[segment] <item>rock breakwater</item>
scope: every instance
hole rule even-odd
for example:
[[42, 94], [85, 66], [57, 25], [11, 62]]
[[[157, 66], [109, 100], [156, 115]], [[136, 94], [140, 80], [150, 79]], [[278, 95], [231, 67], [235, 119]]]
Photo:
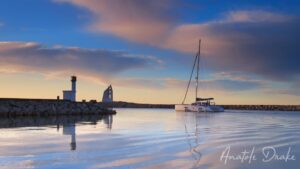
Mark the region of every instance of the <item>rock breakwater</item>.
[[[223, 107], [224, 107], [225, 110], [253, 110], [272, 111], [300, 111], [300, 105], [219, 105]], [[120, 101], [118, 102], [108, 103], [102, 104], [106, 107], [125, 108], [161, 108], [174, 109], [176, 105], [172, 104], [155, 104], [133, 103]]]
[[4, 117], [23, 116], [46, 116], [69, 115], [82, 115], [101, 114], [105, 115], [106, 114], [114, 114], [117, 113], [113, 110], [108, 109], [104, 107], [100, 103], [90, 102], [73, 102], [64, 100], [30, 99], [5, 99], [1, 98], [0, 101], [0, 116]]
[[300, 105], [221, 105], [225, 108], [223, 109], [240, 110], [257, 110], [274, 111], [300, 111]]

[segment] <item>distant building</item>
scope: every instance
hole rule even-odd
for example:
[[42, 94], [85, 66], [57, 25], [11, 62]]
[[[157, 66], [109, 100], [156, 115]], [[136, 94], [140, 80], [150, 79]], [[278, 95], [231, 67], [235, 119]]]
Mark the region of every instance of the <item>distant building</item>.
[[102, 102], [113, 102], [113, 90], [111, 85], [104, 91], [103, 95]]
[[76, 76], [71, 76], [71, 90], [67, 90], [63, 91], [63, 99], [65, 100], [76, 101], [76, 80], [77, 80]]

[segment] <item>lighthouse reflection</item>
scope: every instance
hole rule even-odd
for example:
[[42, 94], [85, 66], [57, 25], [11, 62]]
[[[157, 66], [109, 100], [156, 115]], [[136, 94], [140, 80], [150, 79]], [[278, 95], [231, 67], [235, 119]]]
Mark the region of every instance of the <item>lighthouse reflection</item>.
[[63, 124], [63, 135], [71, 135], [71, 137], [70, 150], [76, 150], [76, 125], [75, 123], [73, 124]]
[[[76, 150], [76, 122], [74, 121], [75, 122], [64, 123], [62, 124], [63, 130], [63, 135], [70, 135], [70, 150], [72, 151]], [[113, 116], [111, 115], [105, 115], [100, 119], [96, 121], [90, 121], [90, 124], [93, 125], [97, 125], [98, 122], [102, 122], [100, 121], [103, 120], [103, 122], [106, 126], [107, 129], [112, 129]], [[59, 127], [58, 130], [59, 132]], [[77, 122], [78, 124], [78, 121]]]
[[39, 127], [48, 126], [57, 130], [57, 132], [61, 132], [62, 130], [62, 135], [66, 136], [70, 136], [70, 143], [69, 141], [70, 150], [72, 151], [76, 150], [77, 146], [76, 141], [76, 125], [95, 125], [95, 126], [99, 123], [101, 123], [109, 130], [113, 129], [112, 128], [113, 119], [113, 115], [88, 115], [86, 116], [54, 116], [48, 117], [24, 117], [8, 118], [10, 119], [4, 118], [0, 118], [0, 128], [14, 128], [35, 127]]
[[[106, 116], [101, 116], [101, 118], [95, 120], [89, 121], [69, 121], [62, 124], [63, 130], [63, 135], [69, 135], [70, 137], [70, 150], [72, 151], [76, 150], [76, 123], [85, 122], [91, 122], [88, 124], [93, 125], [97, 125], [98, 122], [103, 122], [106, 126], [107, 129], [112, 129], [113, 116], [111, 115], [104, 115]], [[58, 130], [57, 130], [59, 133], [59, 125], [61, 124], [58, 124]]]

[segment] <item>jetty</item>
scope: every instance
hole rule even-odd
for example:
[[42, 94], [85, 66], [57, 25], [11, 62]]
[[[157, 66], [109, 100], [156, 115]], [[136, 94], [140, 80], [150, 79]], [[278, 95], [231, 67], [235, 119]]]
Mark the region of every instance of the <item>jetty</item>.
[[67, 100], [43, 99], [29, 99], [7, 98], [0, 98], [0, 117], [28, 116], [47, 116], [70, 115], [103, 115], [116, 114], [116, 111], [105, 107], [99, 102], [75, 102]]
[[[71, 76], [71, 90], [63, 90], [63, 97], [62, 101], [58, 95], [56, 99], [33, 99], [11, 98], [0, 98], [0, 117], [5, 117], [28, 116], [51, 116], [74, 115], [107, 115], [116, 114], [116, 111], [112, 110], [111, 108], [107, 108], [102, 102], [97, 102], [96, 100], [92, 100], [89, 102], [82, 100], [81, 102], [76, 100], [76, 95], [77, 91], [76, 88], [77, 76]], [[112, 102], [112, 89], [111, 84], [108, 89], [104, 93], [103, 98], [103, 102]]]

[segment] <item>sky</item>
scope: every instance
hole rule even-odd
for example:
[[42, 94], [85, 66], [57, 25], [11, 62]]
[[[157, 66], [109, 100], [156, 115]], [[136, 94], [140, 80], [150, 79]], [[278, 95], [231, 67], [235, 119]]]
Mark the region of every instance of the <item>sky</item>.
[[[300, 2], [295, 0], [281, 0], [263, 1], [259, 0], [245, 1], [211, 0], [57, 0], [2, 0], [0, 4], [0, 97], [7, 98], [50, 98], [62, 97], [62, 90], [71, 89], [70, 76], [75, 74], [78, 78], [77, 85], [77, 100], [101, 100], [103, 91], [112, 83], [114, 91], [114, 99], [118, 101], [171, 104], [181, 103], [183, 98], [197, 49], [199, 38], [201, 40], [200, 87], [198, 95], [202, 97], [214, 97], [217, 104], [300, 104], [300, 53], [299, 49], [300, 29]], [[193, 83], [186, 102], [194, 101], [195, 91]]]

